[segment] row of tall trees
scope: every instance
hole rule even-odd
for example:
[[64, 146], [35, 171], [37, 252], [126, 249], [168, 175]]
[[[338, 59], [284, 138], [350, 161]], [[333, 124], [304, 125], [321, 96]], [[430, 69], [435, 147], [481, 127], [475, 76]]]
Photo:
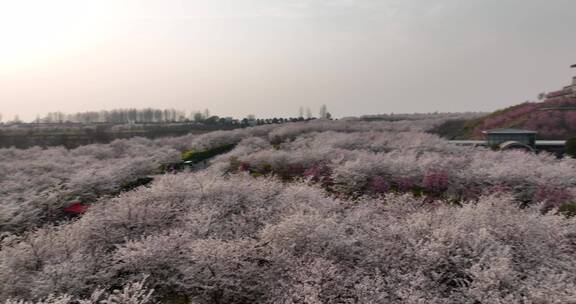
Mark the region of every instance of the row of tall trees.
[[[21, 123], [21, 121], [18, 115], [15, 115], [13, 119], [12, 120], [8, 120], [7, 122], [12, 123]], [[3, 120], [3, 116], [1, 112], [0, 115], [0, 123], [1, 125], [4, 121]]]
[[[310, 119], [314, 118], [314, 117], [310, 108], [308, 107], [305, 109], [304, 107], [300, 106], [298, 113], [298, 117], [303, 118]], [[323, 119], [331, 119], [332, 115], [328, 112], [328, 107], [324, 104], [320, 106], [318, 118]]]
[[71, 114], [67, 114], [60, 112], [53, 112], [49, 113], [43, 117], [37, 117], [34, 122], [39, 123], [62, 123], [66, 122], [83, 123], [115, 123], [119, 124], [132, 123], [160, 123], [185, 121], [189, 119], [203, 120], [210, 116], [208, 109], [204, 113], [196, 112], [187, 114], [183, 111], [172, 109], [151, 109], [153, 108], [137, 109], [132, 109], [120, 109], [97, 111], [90, 111]]
[[[39, 116], [32, 122], [37, 123], [105, 123], [120, 124], [137, 123], [159, 123], [192, 121], [197, 122], [212, 122], [225, 120], [229, 124], [233, 119], [228, 118], [226, 119], [211, 115], [209, 110], [186, 112], [181, 110], [171, 109], [157, 109], [149, 108], [141, 109], [131, 108], [129, 109], [120, 109], [96, 111], [90, 111], [68, 114], [61, 112], [51, 112], [43, 116]], [[241, 120], [237, 120], [238, 123], [257, 122], [256, 124], [279, 123], [277, 122], [308, 120], [316, 118], [309, 107], [305, 108], [300, 106], [297, 118], [284, 118], [256, 119], [255, 115], [249, 115]], [[323, 119], [331, 119], [332, 115], [329, 113], [326, 105], [322, 105], [318, 112], [318, 118]], [[14, 123], [22, 123], [17, 115], [13, 120], [8, 121]], [[0, 124], [2, 121], [2, 116], [0, 113]]]

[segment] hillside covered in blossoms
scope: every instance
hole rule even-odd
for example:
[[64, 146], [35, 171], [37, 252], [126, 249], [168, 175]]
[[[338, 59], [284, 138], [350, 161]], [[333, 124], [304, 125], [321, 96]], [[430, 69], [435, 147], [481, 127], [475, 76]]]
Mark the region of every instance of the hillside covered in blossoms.
[[474, 138], [483, 138], [482, 131], [486, 130], [504, 128], [514, 128], [538, 131], [538, 137], [545, 139], [564, 139], [576, 136], [576, 77], [574, 77], [573, 83], [560, 90], [541, 95], [545, 99], [540, 102], [528, 102], [516, 105], [493, 113], [481, 118], [469, 121], [464, 128], [467, 132], [466, 136]]
[[321, 120], [262, 126], [155, 140], [136, 138], [72, 148], [0, 149], [0, 246], [0, 300], [9, 303], [152, 303], [483, 303], [576, 303], [576, 159], [517, 151], [493, 151], [487, 148], [458, 146], [427, 132], [445, 121], [432, 116], [400, 121]]

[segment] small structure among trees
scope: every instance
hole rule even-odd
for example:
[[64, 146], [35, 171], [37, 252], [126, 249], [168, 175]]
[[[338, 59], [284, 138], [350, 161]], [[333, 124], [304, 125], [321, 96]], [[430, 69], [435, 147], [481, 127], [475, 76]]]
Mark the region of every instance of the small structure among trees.
[[516, 129], [496, 129], [494, 130], [482, 131], [486, 135], [488, 142], [486, 143], [490, 146], [500, 146], [505, 143], [509, 145], [513, 142], [519, 144], [533, 148], [535, 145], [535, 139], [537, 132], [535, 131]]
[[536, 140], [537, 131], [517, 129], [507, 128], [503, 129], [495, 129], [482, 131], [486, 138], [485, 140], [451, 140], [450, 142], [457, 145], [466, 146], [482, 146], [489, 147], [495, 150], [523, 150], [529, 152], [536, 152], [538, 153], [544, 151], [554, 154], [561, 157], [565, 152], [568, 153], [565, 149], [567, 142], [566, 140], [548, 140], [544, 139]]

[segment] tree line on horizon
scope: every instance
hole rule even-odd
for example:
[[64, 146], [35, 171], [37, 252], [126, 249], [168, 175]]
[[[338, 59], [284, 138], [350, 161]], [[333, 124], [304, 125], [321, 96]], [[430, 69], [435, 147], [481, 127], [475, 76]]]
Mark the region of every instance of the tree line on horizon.
[[[209, 110], [188, 112], [174, 109], [156, 109], [150, 108], [138, 109], [134, 108], [79, 112], [70, 114], [63, 113], [58, 111], [49, 113], [43, 116], [39, 116], [30, 123], [60, 124], [61, 123], [80, 123], [84, 124], [99, 123], [121, 124], [140, 123], [149, 123], [202, 122], [212, 124], [256, 124], [256, 125], [294, 121], [309, 120], [315, 118], [310, 109], [310, 108], [299, 107], [298, 117], [282, 118], [277, 117], [265, 119], [257, 119], [255, 115], [251, 114], [242, 119], [237, 119], [230, 117], [220, 117], [216, 115], [211, 115]], [[329, 113], [326, 105], [322, 105], [319, 110], [318, 118], [331, 119], [332, 115]], [[7, 123], [24, 123], [17, 114], [12, 121], [7, 121]], [[2, 115], [0, 112], [0, 123], [2, 123]]]

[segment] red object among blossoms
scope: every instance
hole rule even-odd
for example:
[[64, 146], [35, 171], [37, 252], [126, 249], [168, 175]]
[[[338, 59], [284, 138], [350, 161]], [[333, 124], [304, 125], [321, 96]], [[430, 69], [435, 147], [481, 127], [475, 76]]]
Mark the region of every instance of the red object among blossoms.
[[65, 208], [64, 209], [65, 212], [73, 214], [80, 214], [85, 213], [89, 206], [85, 204], [81, 203], [77, 202], [79, 203], [74, 203], [71, 205]]

